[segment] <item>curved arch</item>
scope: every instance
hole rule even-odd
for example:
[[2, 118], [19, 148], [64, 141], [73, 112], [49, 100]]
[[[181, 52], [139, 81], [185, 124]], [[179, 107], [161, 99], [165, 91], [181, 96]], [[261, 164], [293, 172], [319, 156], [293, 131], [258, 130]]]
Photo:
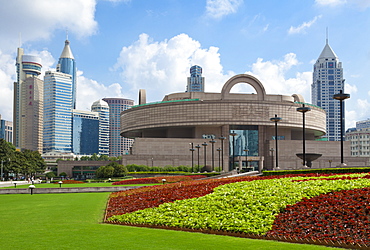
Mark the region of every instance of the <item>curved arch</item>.
[[299, 94], [293, 94], [292, 97], [294, 98], [294, 102], [300, 102], [304, 103], [305, 101], [303, 96]]
[[265, 100], [266, 94], [265, 90], [261, 82], [256, 78], [250, 75], [246, 74], [240, 74], [230, 78], [224, 85], [221, 92], [221, 100], [228, 99], [229, 99], [230, 95], [230, 91], [233, 86], [241, 82], [246, 83], [252, 86], [256, 91], [258, 100]]

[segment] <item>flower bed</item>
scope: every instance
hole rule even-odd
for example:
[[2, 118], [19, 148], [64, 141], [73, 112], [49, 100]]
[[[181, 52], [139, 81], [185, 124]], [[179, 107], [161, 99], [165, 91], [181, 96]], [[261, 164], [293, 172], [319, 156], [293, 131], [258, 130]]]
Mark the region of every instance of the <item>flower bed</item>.
[[[171, 184], [148, 188], [138, 189], [131, 191], [112, 194], [108, 206], [107, 213], [108, 221], [112, 223], [171, 227], [176, 228], [210, 230], [217, 230], [236, 233], [241, 233], [264, 236], [272, 229], [276, 216], [301, 200], [306, 201], [313, 197], [342, 190], [370, 187], [370, 180], [366, 174], [336, 175], [322, 175], [313, 174], [301, 176], [296, 175], [282, 176], [232, 178], [216, 180], [197, 181]], [[336, 238], [332, 235], [349, 235], [348, 230], [343, 231], [343, 227], [332, 227], [333, 234], [327, 238], [335, 241], [343, 238]], [[360, 217], [360, 222], [364, 220], [364, 216], [369, 216], [362, 210], [358, 210], [351, 206], [350, 210], [353, 215], [350, 220]], [[323, 239], [319, 234], [312, 234], [307, 236], [316, 239]], [[325, 224], [319, 223], [314, 230], [323, 230]], [[284, 237], [295, 237], [297, 235], [286, 233]], [[290, 222], [281, 222], [281, 227], [287, 226]], [[368, 214], [370, 207], [367, 202], [366, 209]], [[346, 206], [353, 203], [348, 199]], [[332, 217], [339, 219], [344, 222], [344, 218]], [[325, 201], [314, 204], [318, 206]], [[370, 237], [367, 231], [367, 241]], [[307, 180], [299, 182], [293, 180]], [[111, 216], [119, 213], [123, 215]], [[356, 229], [351, 232], [356, 234]], [[296, 228], [301, 227], [296, 224]], [[153, 208], [143, 209], [147, 207]]]
[[287, 206], [284, 212], [279, 214], [274, 221], [273, 228], [267, 234], [267, 236], [277, 236], [279, 237], [288, 235], [295, 238], [306, 239], [340, 241], [350, 245], [359, 244], [363, 244], [370, 245], [370, 188], [361, 188], [363, 189], [346, 190], [324, 194], [310, 199], [305, 198], [296, 204]]

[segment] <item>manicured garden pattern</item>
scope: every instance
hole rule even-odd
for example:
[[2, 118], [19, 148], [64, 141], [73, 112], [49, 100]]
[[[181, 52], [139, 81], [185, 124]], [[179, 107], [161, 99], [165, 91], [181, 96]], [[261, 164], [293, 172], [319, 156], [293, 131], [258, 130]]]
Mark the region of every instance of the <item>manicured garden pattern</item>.
[[[267, 178], [250, 178], [246, 181], [233, 183], [215, 188], [213, 193], [195, 199], [177, 200], [171, 203], [165, 203], [154, 208], [142, 210], [109, 218], [108, 221], [118, 223], [154, 225], [162, 225], [180, 228], [207, 229], [262, 235], [266, 234], [272, 227], [276, 216], [285, 209], [288, 205], [292, 205], [298, 202], [304, 198], [310, 198], [333, 191], [348, 190], [357, 188], [370, 187], [370, 180], [366, 174], [336, 175], [328, 175], [320, 176], [315, 174], [310, 177], [288, 177], [280, 176], [276, 178], [271, 177]], [[154, 191], [158, 197], [166, 197], [165, 188]], [[298, 182], [293, 180], [302, 180], [311, 178], [315, 180]], [[143, 199], [150, 200], [151, 195], [147, 194]], [[352, 178], [343, 178], [343, 176], [349, 176]]]
[[317, 239], [323, 240], [340, 241], [350, 245], [351, 244], [370, 245], [370, 188], [361, 188], [363, 189], [345, 190], [323, 194], [309, 199], [305, 198], [301, 201], [293, 205], [288, 205], [283, 213], [280, 213], [275, 219], [272, 230], [267, 233], [267, 236], [280, 236], [290, 235], [291, 237]]

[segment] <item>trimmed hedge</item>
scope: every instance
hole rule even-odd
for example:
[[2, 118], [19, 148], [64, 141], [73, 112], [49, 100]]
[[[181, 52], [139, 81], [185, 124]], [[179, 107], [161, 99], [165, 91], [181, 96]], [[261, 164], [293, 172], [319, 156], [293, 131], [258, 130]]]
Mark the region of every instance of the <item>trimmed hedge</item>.
[[370, 172], [370, 167], [356, 167], [354, 168], [331, 168], [313, 169], [309, 169], [289, 170], [283, 170], [267, 171], [263, 171], [263, 176], [285, 175], [292, 174], [306, 174], [315, 173], [319, 174], [334, 173], [339, 173], [337, 174], [344, 173], [366, 173]]

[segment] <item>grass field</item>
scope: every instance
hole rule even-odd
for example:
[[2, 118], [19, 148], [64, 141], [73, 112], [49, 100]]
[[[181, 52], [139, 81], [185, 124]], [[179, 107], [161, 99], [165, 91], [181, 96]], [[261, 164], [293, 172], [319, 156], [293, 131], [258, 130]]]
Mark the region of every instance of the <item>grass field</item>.
[[255, 240], [231, 237], [157, 229], [142, 228], [105, 224], [101, 224], [107, 199], [109, 193], [74, 193], [72, 194], [48, 194], [28, 195], [24, 194], [10, 195], [0, 195], [0, 232], [1, 238], [0, 249], [105, 249], [192, 249], [228, 249], [285, 249], [330, 249], [322, 246], [291, 244], [271, 241]]
[[[62, 184], [62, 187], [66, 188], [79, 187], [115, 187], [111, 184], [113, 183], [90, 183], [70, 184]], [[34, 184], [36, 188], [59, 188], [59, 184], [57, 183], [44, 183], [38, 184], [40, 183], [36, 183]], [[143, 186], [162, 185], [160, 184], [128, 184], [124, 185], [114, 185], [117, 186]], [[32, 184], [28, 184], [24, 185], [17, 185], [16, 189], [17, 188], [27, 188]], [[11, 188], [15, 188], [14, 185], [13, 186], [5, 187], [1, 187], [4, 189]]]

